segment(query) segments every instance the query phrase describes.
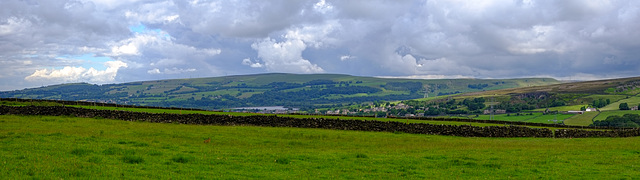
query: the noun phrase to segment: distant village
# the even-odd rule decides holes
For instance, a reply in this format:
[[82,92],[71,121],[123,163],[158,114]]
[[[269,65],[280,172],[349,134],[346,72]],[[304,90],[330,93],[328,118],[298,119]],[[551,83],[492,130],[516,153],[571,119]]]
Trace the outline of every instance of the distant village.
[[[365,106],[369,108],[361,108],[357,109],[351,108],[343,108],[331,110],[320,110],[316,109],[313,113],[303,112],[296,108],[285,108],[281,106],[263,107],[257,107],[235,108],[229,111],[236,112],[270,114],[284,114],[307,113],[311,114],[334,115],[357,116],[366,115],[380,117],[392,116],[397,117],[421,117],[430,116],[423,113],[414,113],[392,114],[388,112],[398,112],[398,110],[406,110],[413,109],[415,110],[413,106],[410,106],[403,103],[399,103],[394,105],[389,104],[376,107]],[[582,110],[568,111],[559,112],[566,114],[583,114],[586,112],[594,112],[600,109],[589,107]],[[494,114],[508,114],[507,110],[503,109],[493,109],[493,114],[491,109],[485,109],[481,113],[485,115]],[[633,106],[628,110],[639,110],[638,106]],[[544,113],[556,112],[555,111],[551,111],[547,108]],[[432,107],[428,107],[420,110],[425,111]]]

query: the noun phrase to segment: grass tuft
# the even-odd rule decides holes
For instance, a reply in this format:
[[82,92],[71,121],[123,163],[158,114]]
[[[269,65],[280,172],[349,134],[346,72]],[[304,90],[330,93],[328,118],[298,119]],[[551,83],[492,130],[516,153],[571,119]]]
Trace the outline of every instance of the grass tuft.
[[73,149],[70,153],[74,155],[80,156],[84,156],[92,152],[93,151],[81,148],[77,148]]
[[289,158],[281,157],[275,160],[275,162],[279,164],[290,164],[291,160]]
[[126,163],[133,164],[139,164],[144,162],[144,159],[142,157],[134,155],[129,154],[122,156],[122,161]]
[[180,154],[182,155],[173,156],[175,157],[171,158],[172,161],[178,163],[187,163],[194,160],[195,158],[191,156],[184,155]]
[[122,149],[115,147],[111,147],[103,150],[103,154],[107,155],[111,155],[120,154],[122,151]]
[[368,156],[367,155],[362,153],[358,153],[357,155],[356,153],[356,158],[368,158]]

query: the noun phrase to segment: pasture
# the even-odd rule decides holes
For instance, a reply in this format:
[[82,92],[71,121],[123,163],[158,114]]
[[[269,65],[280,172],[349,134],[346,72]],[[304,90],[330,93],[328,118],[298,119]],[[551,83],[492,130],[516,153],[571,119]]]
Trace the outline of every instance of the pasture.
[[628,98],[619,100],[619,101],[612,102],[612,103],[600,109],[602,111],[606,111],[619,110],[619,105],[622,103],[628,103],[629,107],[638,106],[640,103],[640,96],[631,96]]
[[551,111],[578,111],[584,106],[589,106],[586,104],[582,105],[576,105],[562,106],[546,108],[541,108],[533,110],[534,111],[546,111],[544,110],[549,109]]
[[[471,122],[444,121],[424,120],[418,120],[398,118],[381,118],[369,117],[347,116],[334,116],[312,115],[305,115],[283,114],[276,115],[281,117],[304,118],[320,118],[331,119],[354,120],[363,120],[368,121],[372,120],[379,121],[390,121],[410,123],[424,123],[442,125],[470,125],[483,127],[486,126],[503,126],[504,124],[481,123]],[[243,113],[239,112],[222,112],[212,111],[190,110],[157,109],[143,108],[110,107],[96,106],[70,106],[75,107],[91,109],[104,110],[118,110],[136,112],[161,113],[184,114],[211,114],[226,115],[241,116],[264,115],[271,115],[269,114]]]
[[[529,115],[529,113],[515,113],[511,113],[509,114],[499,114],[495,115],[493,120],[510,121],[528,122],[535,123],[557,124],[561,124],[563,120],[571,117],[575,114],[558,114],[557,116],[554,114],[549,114],[543,115],[543,113],[530,113],[533,115]],[[469,116],[474,119],[485,120],[490,120],[490,115],[480,115],[476,118],[475,115]],[[558,121],[552,121],[556,119]]]
[[623,116],[625,114],[640,114],[640,111],[632,111],[628,110],[624,111],[617,110],[619,111],[601,111],[599,115],[594,118],[594,122],[596,120],[605,120],[607,117],[615,115],[619,116]]
[[598,116],[599,112],[586,112],[583,114],[578,114],[573,116],[569,118],[564,120],[564,124],[567,125],[584,126],[588,126],[592,124],[595,117]]
[[[120,178],[151,179],[231,179],[264,178],[285,179],[314,178],[351,179],[356,178],[379,179],[399,179],[512,178],[521,179],[544,178],[572,179],[593,178],[629,179],[640,176],[640,166],[636,165],[640,158],[640,138],[597,138],[575,139],[527,138],[471,138],[409,134],[312,129],[241,126],[209,126],[131,122],[115,120],[63,117],[2,115],[0,119],[0,158],[3,165],[0,169],[0,176],[18,179]],[[210,143],[203,143],[206,138],[211,138]]]

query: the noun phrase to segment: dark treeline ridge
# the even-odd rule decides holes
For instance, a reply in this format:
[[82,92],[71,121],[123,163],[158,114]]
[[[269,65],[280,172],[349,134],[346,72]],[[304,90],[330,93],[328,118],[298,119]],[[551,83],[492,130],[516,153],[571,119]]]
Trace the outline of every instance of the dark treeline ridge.
[[[443,121],[467,122],[496,124],[513,125],[533,126],[542,127],[567,128],[592,129],[633,129],[630,127],[621,127],[601,125],[599,126],[575,126],[559,124],[532,123],[528,122],[509,121],[493,120],[464,119],[456,118],[430,117],[396,117],[390,116],[389,118],[403,119],[420,120]],[[64,105],[77,105],[92,106],[115,107],[136,108],[159,109],[182,110],[197,110],[208,111],[203,109],[191,108],[165,107],[149,106],[123,105],[119,104],[94,102],[76,101],[51,100],[39,99],[31,99],[9,98],[0,98],[0,101],[30,102],[52,102]],[[322,115],[325,116],[332,116],[343,117],[347,119],[351,117],[376,117],[374,116],[359,116],[337,115]],[[289,113],[292,115],[315,115],[311,114]]]
[[178,114],[135,112],[111,110],[99,110],[59,106],[3,106],[0,106],[0,115],[32,115],[55,116],[69,116],[93,118],[99,117],[103,118],[130,121],[138,121],[158,123],[172,123],[206,125],[223,125],[227,126],[240,125],[246,125],[272,127],[320,128],[325,129],[348,130],[386,132],[399,132],[415,134],[446,135],[468,137],[540,137],[571,138],[594,137],[625,137],[640,136],[640,128],[602,131],[592,131],[580,129],[558,129],[554,131],[544,128],[533,128],[518,126],[495,126],[481,127],[466,125],[454,126],[456,125],[438,125],[419,123],[408,123],[385,121],[344,120],[336,119],[312,118],[298,118],[258,115],[252,116],[211,115],[197,114]]

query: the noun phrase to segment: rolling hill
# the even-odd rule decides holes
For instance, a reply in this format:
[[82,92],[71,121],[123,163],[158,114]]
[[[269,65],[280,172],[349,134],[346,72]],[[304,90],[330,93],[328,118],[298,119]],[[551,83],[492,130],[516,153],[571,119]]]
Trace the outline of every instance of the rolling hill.
[[[532,111],[536,112],[549,111],[563,111],[561,112],[584,110],[588,108],[593,108],[593,111],[585,111],[584,114],[575,115],[565,119],[562,123],[566,125],[575,125],[588,126],[599,120],[605,120],[609,117],[614,116],[621,116],[625,114],[640,114],[640,111],[620,110],[619,105],[625,102],[630,107],[636,107],[640,105],[640,77],[631,77],[629,78],[609,79],[603,80],[578,82],[555,84],[543,86],[514,88],[486,91],[466,93],[451,98],[457,100],[481,98],[493,101],[485,103],[487,106],[491,104],[497,109],[505,109],[507,113],[518,113],[524,111]],[[527,117],[509,117],[509,119],[522,119]],[[638,125],[633,125],[625,127],[634,127]],[[479,118],[487,118],[480,116]]]
[[0,92],[0,98],[54,99],[63,100],[104,102],[134,105],[195,108],[204,109],[222,109],[239,107],[272,106],[281,106],[299,108],[306,110],[322,107],[337,107],[368,102],[387,101],[395,101],[454,94],[546,85],[561,83],[552,78],[496,79],[441,79],[433,80],[411,79],[400,79],[365,77],[335,74],[295,74],[273,73],[268,74],[245,75],[205,78],[179,79],[148,81],[98,85],[83,83],[64,84],[20,90]]

